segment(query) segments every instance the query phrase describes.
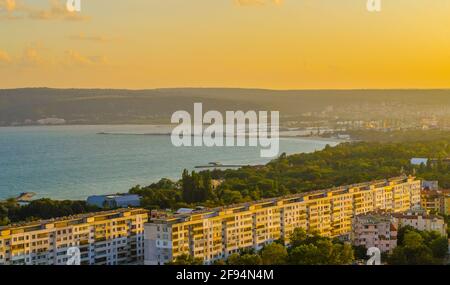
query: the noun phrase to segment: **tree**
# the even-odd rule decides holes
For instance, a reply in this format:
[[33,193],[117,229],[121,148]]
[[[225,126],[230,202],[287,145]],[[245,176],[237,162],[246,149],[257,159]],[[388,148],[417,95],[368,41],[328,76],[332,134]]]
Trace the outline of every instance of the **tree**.
[[175,259],[175,261],[169,262],[168,265],[201,265],[203,264],[203,260],[199,258],[194,258],[190,255],[186,254],[182,254]]
[[37,219],[47,219],[84,213],[89,212],[95,212],[101,210],[99,207],[87,205],[86,201],[72,201],[68,200],[64,201],[59,201],[48,199],[40,199],[32,201],[28,204],[23,206],[18,205],[14,199],[10,199],[4,202],[0,202],[0,213],[0,220],[8,223],[12,222],[13,223],[21,221],[29,221]]
[[288,254],[286,248],[282,245],[277,243],[273,243],[268,245],[267,245],[261,250],[261,254],[262,264],[265,265],[281,265],[286,264],[288,256]]
[[365,246],[359,245],[361,246],[353,246],[354,255],[357,260],[366,260],[367,258],[367,248]]
[[393,251],[388,257],[388,264],[393,265],[407,265],[408,263],[408,259],[406,255],[405,250],[403,246],[397,246]]
[[228,265],[261,265],[262,263],[261,257],[257,254],[246,254],[240,255],[236,253],[229,256],[227,262]]
[[226,262],[222,259],[220,259],[215,261],[214,260],[213,265],[226,265]]
[[400,245],[404,245],[404,237],[407,232],[413,232],[417,230],[413,227],[409,225],[407,225],[402,227],[398,230],[397,239],[397,244]]
[[404,236],[404,238],[403,245],[408,248],[414,249],[419,247],[423,245],[424,241],[424,240],[420,234],[414,231],[407,231]]
[[290,244],[292,248],[294,248],[303,244],[307,239],[307,234],[305,230],[301,228],[295,228],[293,232],[291,233],[290,238]]
[[4,226],[9,224],[8,212],[8,208],[4,205],[1,205],[0,203],[0,226]]
[[188,170],[186,169],[185,168],[182,174],[182,196],[184,201],[188,203],[192,203],[194,200],[194,189],[195,187],[193,179],[189,174]]
[[329,238],[320,236],[317,232],[307,233],[303,228],[296,228],[290,236],[290,247],[288,260],[290,264],[299,265],[319,265],[332,264],[336,265],[343,264],[349,264],[353,262],[354,258],[354,251],[351,245],[347,243],[342,243],[338,240],[333,240]]
[[437,258],[444,258],[447,256],[448,252],[448,247],[449,247],[447,238],[441,236],[434,240],[430,243],[430,248],[434,257]]
[[350,244],[346,243],[343,244],[339,243],[334,243],[332,246],[331,253],[329,253],[329,263],[326,264],[340,265],[349,264],[353,262],[354,258],[354,254],[353,249]]
[[427,246],[423,245],[413,248],[405,247],[405,252],[407,257],[408,263],[408,265],[431,265],[436,263],[436,262],[433,257],[432,252]]
[[433,256],[432,252],[427,246],[423,245],[417,245],[414,240],[413,247],[409,246],[398,246],[388,258],[388,264],[395,265],[426,265],[435,264],[436,262]]
[[211,174],[208,170],[197,174],[194,170],[191,174],[185,169],[182,174],[182,180],[181,178],[182,188],[182,196],[184,201],[188,203],[193,203],[204,202],[210,199],[215,198],[213,196],[211,181]]
[[322,259],[321,258],[319,250],[316,245],[310,244],[306,244],[295,247],[291,250],[289,257],[289,263],[295,265],[319,265],[324,264]]
[[222,200],[223,200],[225,204],[229,204],[238,203],[242,202],[243,198],[241,193],[238,191],[229,190],[225,190],[223,191]]
[[448,249],[448,241],[446,237],[441,236],[438,232],[432,231],[420,231],[409,226],[407,226],[399,229],[399,244],[388,257],[388,263],[398,265],[413,265],[436,264],[442,263],[447,255]]

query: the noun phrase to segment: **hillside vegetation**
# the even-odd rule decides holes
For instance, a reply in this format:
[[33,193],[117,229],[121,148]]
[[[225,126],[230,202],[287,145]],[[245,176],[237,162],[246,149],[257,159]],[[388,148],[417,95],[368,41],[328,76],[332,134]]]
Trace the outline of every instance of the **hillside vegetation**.
[[[192,111],[194,102],[202,102],[205,109],[216,110],[223,112],[229,110],[279,110],[282,117],[294,117],[306,112],[319,112],[332,105],[335,111],[341,109],[340,116],[355,119],[358,111],[363,107],[369,106],[373,112],[363,112],[357,116],[379,118],[386,116],[416,115],[419,111],[433,112],[435,108],[450,106],[450,90],[307,90],[301,91],[297,90],[279,91],[275,90],[218,88],[193,88],[134,90],[106,89],[65,89],[29,88],[27,89],[12,89],[0,90],[0,125],[24,124],[26,120],[34,121],[52,117],[65,119],[68,124],[112,124],[169,123],[171,114],[175,111],[182,110]],[[396,112],[385,112],[388,105]]]

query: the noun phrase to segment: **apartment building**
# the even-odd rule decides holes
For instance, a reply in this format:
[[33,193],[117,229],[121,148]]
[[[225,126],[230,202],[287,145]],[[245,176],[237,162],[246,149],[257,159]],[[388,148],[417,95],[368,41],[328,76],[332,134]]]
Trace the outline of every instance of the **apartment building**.
[[352,238],[352,243],[357,246],[363,246],[367,248],[375,247],[379,248],[381,252],[391,252],[397,245],[397,239],[398,227],[392,220],[391,215],[375,214],[365,214],[355,217],[353,221]]
[[421,192],[421,206],[429,212],[437,214],[450,215],[450,190],[433,190],[423,189]]
[[433,215],[424,214],[420,214],[412,212],[407,212],[405,213],[396,213],[392,214],[393,220],[399,227],[410,226],[418,230],[423,231],[434,231],[438,232],[441,236],[447,236],[447,226],[443,218],[439,216]]
[[109,265],[143,263],[144,250],[143,245],[144,225],[148,220],[148,214],[146,210],[140,209],[119,209],[105,212],[92,213],[16,225],[0,227],[0,265],[24,264],[29,265],[65,265],[69,257],[67,253],[69,248],[75,247],[80,250],[81,265]]
[[302,228],[310,232],[314,231],[324,236],[333,237],[349,237],[352,229],[352,218],[357,215],[379,210],[391,212],[402,212],[407,210],[413,205],[418,205],[420,201],[421,182],[413,177],[400,177],[387,180],[382,180],[293,195],[277,198],[207,210],[157,219],[145,224],[145,264],[164,264],[174,259],[181,254],[188,254],[194,257],[203,259],[206,264],[223,258],[244,248],[252,248],[259,249],[266,244],[281,238],[288,244],[290,235],[295,228]]

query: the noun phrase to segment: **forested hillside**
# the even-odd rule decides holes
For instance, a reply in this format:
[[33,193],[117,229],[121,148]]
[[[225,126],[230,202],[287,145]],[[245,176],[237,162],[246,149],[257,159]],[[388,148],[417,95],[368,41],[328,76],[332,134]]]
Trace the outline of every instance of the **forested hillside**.
[[[65,89],[30,88],[26,89],[6,89],[0,90],[0,125],[23,124],[29,124],[38,120],[48,118],[62,118],[69,124],[112,124],[169,123],[171,114],[178,110],[184,110],[191,111],[194,102],[202,102],[205,109],[212,109],[222,112],[228,110],[279,110],[282,117],[294,117],[306,112],[320,112],[331,106],[336,114],[343,118],[359,119],[363,117],[380,119],[384,116],[398,116],[403,117],[422,113],[426,114],[439,112],[448,115],[446,110],[450,107],[450,90],[289,90],[285,91],[256,89],[208,88],[193,88],[134,90],[106,89]],[[369,108],[370,112],[357,112]],[[391,112],[386,110],[396,110]]]

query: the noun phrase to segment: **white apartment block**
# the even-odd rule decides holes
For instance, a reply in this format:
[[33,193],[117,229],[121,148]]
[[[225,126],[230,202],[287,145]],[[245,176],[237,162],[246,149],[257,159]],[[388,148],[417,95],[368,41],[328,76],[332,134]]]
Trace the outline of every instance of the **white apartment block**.
[[398,232],[397,225],[392,221],[392,217],[390,215],[368,214],[364,214],[355,217],[353,221],[352,238],[352,243],[357,246],[363,246],[368,249],[372,247],[376,247],[380,249],[381,252],[391,252],[397,245],[397,236]]
[[422,214],[416,214],[412,212],[405,213],[399,213],[393,214],[393,221],[399,225],[399,227],[410,226],[420,231],[434,231],[438,232],[441,236],[447,236],[447,226],[444,219],[441,216]]

